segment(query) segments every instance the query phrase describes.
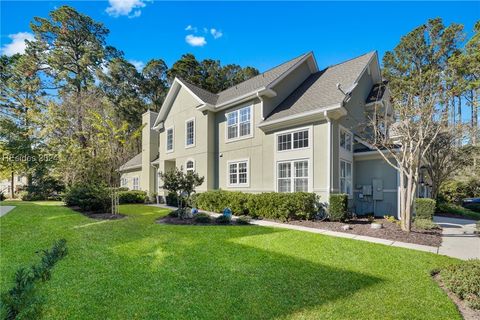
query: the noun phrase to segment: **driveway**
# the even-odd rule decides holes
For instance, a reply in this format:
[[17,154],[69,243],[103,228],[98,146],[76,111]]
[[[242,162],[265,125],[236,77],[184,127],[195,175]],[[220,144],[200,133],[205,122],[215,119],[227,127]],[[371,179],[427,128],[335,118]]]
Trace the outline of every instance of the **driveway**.
[[479,235],[474,233],[476,229],[475,225],[476,221],[472,220],[450,218],[446,217],[441,217],[435,216],[433,221],[443,228],[442,237],[442,243],[437,253],[465,260],[470,259],[480,259],[480,239]]
[[14,206],[6,206],[0,205],[0,217],[6,214],[10,211],[16,207]]

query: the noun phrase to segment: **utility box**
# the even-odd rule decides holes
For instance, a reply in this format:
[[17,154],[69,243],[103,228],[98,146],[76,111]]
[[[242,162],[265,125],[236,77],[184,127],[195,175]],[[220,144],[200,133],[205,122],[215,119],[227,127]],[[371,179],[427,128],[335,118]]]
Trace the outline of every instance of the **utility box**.
[[373,179],[372,182],[373,191],[372,194],[372,199],[375,200],[383,200],[383,180],[379,179]]
[[365,196],[371,196],[372,194],[372,186],[370,185],[363,185],[362,188],[362,194]]

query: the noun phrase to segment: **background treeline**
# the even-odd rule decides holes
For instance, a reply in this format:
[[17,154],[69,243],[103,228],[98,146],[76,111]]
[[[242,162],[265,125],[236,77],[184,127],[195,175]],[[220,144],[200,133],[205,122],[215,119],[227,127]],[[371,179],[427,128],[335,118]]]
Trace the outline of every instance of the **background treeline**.
[[242,67],[233,64],[221,65],[220,61],[207,59],[199,62],[193,54],[185,54],[169,68],[162,59],[151,59],[141,71],[125,59],[122,51],[107,44],[109,30],[102,24],[68,6],[63,6],[50,12],[49,17],[35,17],[30,26],[35,39],[27,42],[25,54],[0,57],[1,94],[0,107],[0,178],[13,178],[13,174],[27,174],[29,199],[41,198],[55,190],[78,183],[118,185],[118,167],[141,150],[141,114],[148,110],[159,111],[171,83],[175,77],[180,77],[215,93],[257,75],[259,70],[251,67]]

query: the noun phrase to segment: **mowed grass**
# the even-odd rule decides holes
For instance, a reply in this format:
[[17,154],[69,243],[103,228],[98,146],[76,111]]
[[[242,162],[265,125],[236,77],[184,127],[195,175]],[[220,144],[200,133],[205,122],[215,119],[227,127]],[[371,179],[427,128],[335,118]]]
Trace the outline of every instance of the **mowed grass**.
[[128,215],[126,219],[111,221],[98,221],[87,218],[56,203],[29,203],[13,202],[18,207],[0,219],[1,258],[0,269],[2,292],[11,287],[15,270],[21,266],[28,266],[39,260],[38,250],[49,248],[56,239],[66,238],[69,254],[54,267],[51,280],[39,286],[39,292],[45,296],[44,319],[461,319],[454,305],[430,277],[429,271],[455,261],[438,255],[309,233],[254,226],[175,226],[154,224],[155,219],[167,214],[168,210],[142,205],[126,205],[121,207],[121,212]]

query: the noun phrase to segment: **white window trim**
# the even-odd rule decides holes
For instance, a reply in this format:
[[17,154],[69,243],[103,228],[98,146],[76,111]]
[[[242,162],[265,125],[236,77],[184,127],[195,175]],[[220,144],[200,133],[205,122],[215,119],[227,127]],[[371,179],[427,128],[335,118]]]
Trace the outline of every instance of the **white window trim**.
[[[353,153],[354,136],[352,132],[343,126],[341,125],[339,125],[338,134],[338,143],[339,149],[345,151],[343,152]],[[351,139],[351,150],[346,149],[341,146],[341,135],[342,131],[350,135]]]
[[[242,188],[246,188],[250,187],[250,161],[249,157],[244,159],[240,159],[232,160],[227,161],[226,171],[227,173],[226,177],[227,181],[227,186],[229,187]],[[243,163],[241,162],[246,162],[247,164],[247,182],[245,183],[239,183],[239,175],[238,164],[237,167],[237,183],[235,184],[231,184],[230,181],[230,164],[239,163]]]
[[341,187],[341,178],[342,180],[341,173],[341,163],[342,161],[350,164],[351,166],[351,186],[350,191],[352,191],[348,194],[348,199],[353,199],[353,191],[354,193],[353,186],[353,179],[354,175],[353,170],[353,161],[348,160],[341,158],[339,158],[338,175],[338,184],[339,192],[342,192]]
[[187,167],[187,163],[190,161],[194,162],[193,163],[193,170],[195,173],[196,169],[196,164],[194,159],[190,158],[186,160],[185,163],[185,173],[186,173],[188,169]]
[[[185,122],[185,148],[190,148],[195,147],[196,143],[196,120],[194,116],[193,118],[187,119]],[[193,121],[193,143],[191,144],[187,144],[187,126],[188,122],[190,122]]]
[[[248,139],[253,137],[253,125],[254,121],[253,108],[253,104],[245,106],[243,106],[229,112],[225,113],[225,120],[226,118],[225,127],[225,143],[233,142],[241,140]],[[240,136],[240,110],[245,108],[249,108],[250,110],[250,135]],[[238,136],[235,138],[228,138],[228,115],[234,112],[238,113],[237,119]]]
[[[166,153],[170,153],[174,152],[175,140],[175,133],[174,126],[172,126],[165,129],[165,147]],[[172,132],[172,149],[168,149],[168,132],[171,128]]]
[[292,183],[291,184],[291,189],[289,193],[293,193],[295,191],[292,191],[294,187],[294,175],[293,177],[294,163],[296,162],[303,161],[307,161],[308,170],[308,174],[307,178],[308,180],[307,187],[308,185],[306,193],[307,192],[312,192],[313,180],[313,169],[312,162],[310,158],[298,158],[294,159],[290,159],[280,160],[276,161],[276,163],[274,167],[275,173],[274,178],[275,176],[274,184],[275,182],[275,189],[273,189],[277,192],[280,192],[278,186],[278,165],[281,163],[291,163],[291,176],[290,178]]
[[[140,178],[139,176],[135,176],[133,177],[132,178],[132,190],[141,190],[140,189]],[[137,179],[138,183],[137,188],[135,189],[135,179]]]
[[[280,131],[275,133],[275,151],[279,153],[297,151],[302,150],[306,150],[311,148],[313,143],[312,130],[312,126],[306,126],[308,127],[304,127],[286,130]],[[297,148],[293,148],[293,134],[301,131],[308,131],[308,147]],[[283,135],[285,134],[290,134],[291,136],[292,149],[282,150],[278,150],[278,136]]]

